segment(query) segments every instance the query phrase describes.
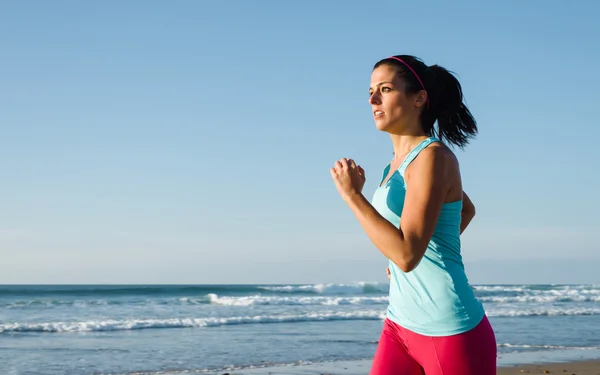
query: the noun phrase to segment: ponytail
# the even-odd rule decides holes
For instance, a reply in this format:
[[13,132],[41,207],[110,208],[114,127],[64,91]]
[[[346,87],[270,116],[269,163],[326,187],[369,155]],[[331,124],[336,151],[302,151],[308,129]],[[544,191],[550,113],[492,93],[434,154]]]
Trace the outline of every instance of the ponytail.
[[[427,91],[428,101],[421,115],[421,125],[424,132],[429,136],[434,136],[462,148],[477,134],[478,130],[475,119],[463,101],[462,87],[453,74],[441,66],[435,65],[428,67],[418,58],[408,55],[397,55],[382,60],[375,64],[374,69],[381,65],[389,65],[395,67],[399,77],[406,81],[406,93],[416,93],[423,89]],[[437,131],[434,127],[437,120]]]
[[437,137],[441,139],[445,139],[449,142],[461,148],[467,145],[470,139],[475,136],[478,130],[476,122],[471,113],[463,101],[463,94],[461,85],[454,75],[443,67],[437,65],[429,66],[430,80],[429,79],[430,87],[428,91],[432,105],[430,110],[423,113],[423,127],[429,130],[423,129],[428,133],[434,135],[434,123],[437,119]]

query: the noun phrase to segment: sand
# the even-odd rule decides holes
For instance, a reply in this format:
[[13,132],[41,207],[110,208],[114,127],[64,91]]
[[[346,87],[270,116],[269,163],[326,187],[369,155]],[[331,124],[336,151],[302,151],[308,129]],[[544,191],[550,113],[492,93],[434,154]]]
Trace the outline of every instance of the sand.
[[[214,374],[223,375],[227,374],[230,375],[368,375],[370,367],[371,361],[365,360],[363,361],[346,361],[288,366],[281,366],[239,370],[223,371]],[[547,364],[540,364],[509,366],[502,366],[498,367],[497,375],[547,374],[588,375],[600,375],[600,359],[591,361],[581,361]]]
[[523,365],[512,367],[499,367],[497,375],[536,374],[542,374],[547,373],[551,374],[586,375],[600,375],[600,360],[595,360],[597,361],[573,362],[550,364]]

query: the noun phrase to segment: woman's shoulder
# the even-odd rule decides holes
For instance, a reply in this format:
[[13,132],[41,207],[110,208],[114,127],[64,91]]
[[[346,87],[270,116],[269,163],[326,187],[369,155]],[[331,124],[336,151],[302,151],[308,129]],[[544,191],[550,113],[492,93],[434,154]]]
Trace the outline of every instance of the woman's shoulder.
[[421,151],[412,164],[415,164],[416,168],[415,169],[420,167],[437,169],[438,168],[458,167],[458,160],[454,152],[446,145],[440,142],[433,142]]

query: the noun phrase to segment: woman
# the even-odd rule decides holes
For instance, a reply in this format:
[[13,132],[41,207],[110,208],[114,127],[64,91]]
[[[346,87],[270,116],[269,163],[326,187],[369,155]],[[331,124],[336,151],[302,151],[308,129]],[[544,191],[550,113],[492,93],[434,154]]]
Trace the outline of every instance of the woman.
[[462,188],[459,166],[455,156],[442,140],[462,148],[477,132],[476,122],[464,103],[461,85],[452,74],[437,64],[429,67],[414,56],[398,55],[378,61],[372,72],[369,99],[377,129],[389,133],[394,149],[394,158],[386,167],[371,203],[362,194],[365,178],[364,170],[351,159],[340,159],[330,171],[339,193],[351,209],[372,242],[389,261],[390,288],[387,314],[370,375],[496,375],[496,342],[494,333],[481,303],[477,300],[465,274],[460,249],[460,236],[474,215],[474,208]]

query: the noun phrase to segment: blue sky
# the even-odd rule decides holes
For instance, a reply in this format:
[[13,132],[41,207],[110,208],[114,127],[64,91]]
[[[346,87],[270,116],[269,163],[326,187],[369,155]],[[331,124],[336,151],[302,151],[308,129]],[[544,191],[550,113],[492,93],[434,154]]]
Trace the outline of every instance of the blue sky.
[[343,282],[384,279],[385,260],[371,244],[336,191],[328,171],[335,160],[351,156],[367,170],[366,196],[370,198],[393,151],[388,137],[375,129],[367,100],[371,68],[376,61],[391,54],[412,54],[456,72],[462,84],[468,105],[479,123],[480,135],[463,151],[457,151],[466,190],[476,204],[478,214],[463,237],[463,253],[473,282],[599,282],[600,202],[598,195],[600,151],[595,147],[600,134],[597,116],[600,81],[600,25],[597,21],[600,3],[593,1],[505,1],[487,5],[474,1],[385,2],[239,1],[129,1],[83,2],[4,1],[0,6],[0,173],[0,283],[162,283]]

